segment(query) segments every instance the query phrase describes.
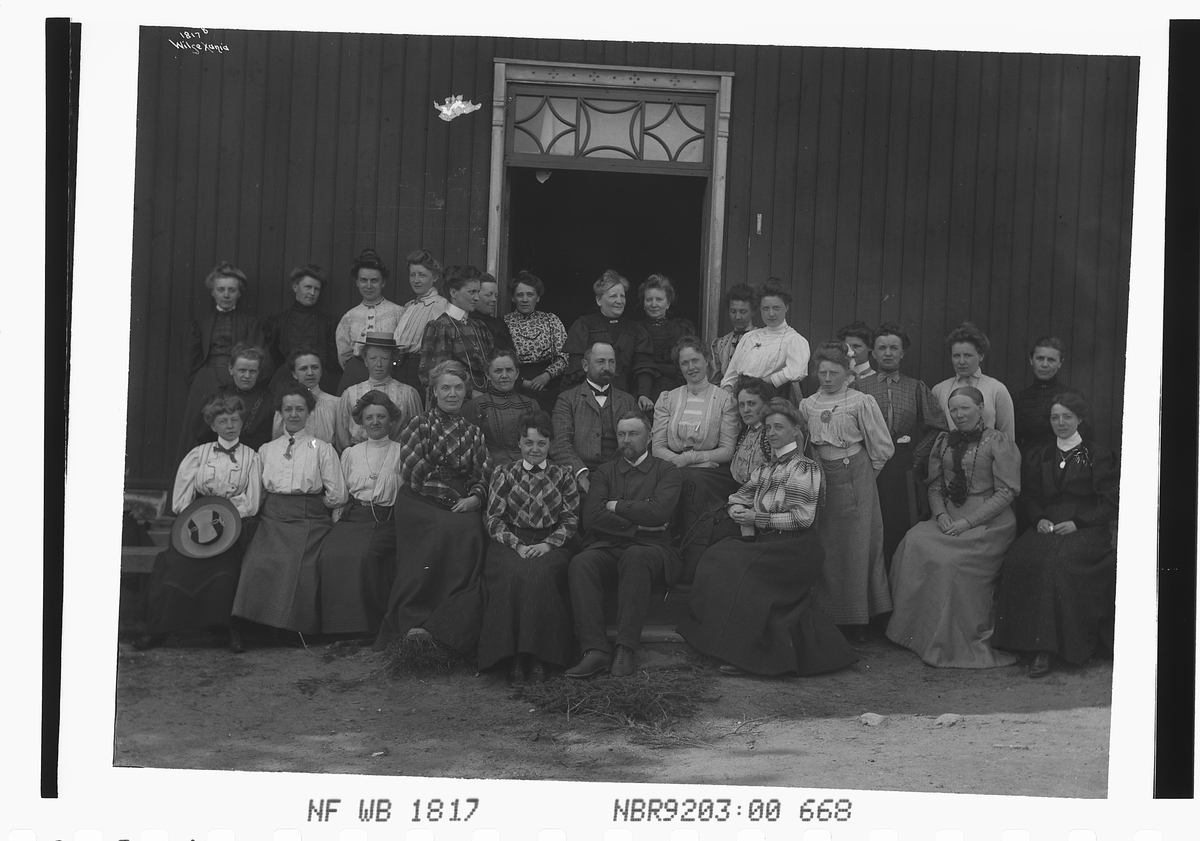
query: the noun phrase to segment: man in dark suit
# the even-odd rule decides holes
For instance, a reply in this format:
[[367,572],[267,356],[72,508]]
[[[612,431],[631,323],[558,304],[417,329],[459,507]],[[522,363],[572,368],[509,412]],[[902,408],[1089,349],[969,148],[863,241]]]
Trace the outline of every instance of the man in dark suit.
[[[635,409],[622,414],[617,421],[618,455],[591,471],[591,488],[583,505],[584,551],[573,558],[568,569],[568,580],[583,659],[565,673],[570,678],[584,678],[609,669],[614,677],[630,676],[636,668],[635,656],[654,583],[677,579],[682,565],[679,551],[670,545],[669,521],[682,487],[678,468],[648,452],[651,429],[647,417]],[[605,587],[617,585],[617,628],[615,660],[608,647],[602,606]]]
[[552,461],[572,470],[582,493],[587,494],[590,482],[589,472],[613,457],[618,449],[615,420],[638,407],[633,396],[611,385],[616,369],[616,354],[612,345],[597,341],[585,351],[582,363],[585,379],[580,384],[560,393],[551,418],[555,434],[551,451]]

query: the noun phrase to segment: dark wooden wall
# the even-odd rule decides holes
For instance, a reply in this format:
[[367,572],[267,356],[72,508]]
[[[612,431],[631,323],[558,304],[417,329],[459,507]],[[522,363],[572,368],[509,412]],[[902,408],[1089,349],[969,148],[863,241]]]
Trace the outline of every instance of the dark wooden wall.
[[[485,264],[493,58],[734,71],[725,244],[726,285],[774,275],[791,281],[796,298],[789,321],[815,345],[849,320],[898,320],[915,339],[904,368],[932,384],[951,374],[942,338],[952,325],[970,317],[993,339],[983,370],[1018,390],[1030,380],[1026,357],[1031,339],[1050,331],[1069,346],[1064,377],[1092,398],[1101,443],[1119,445],[1128,288],[1137,78],[1136,58],[817,48],[586,42],[495,38],[209,31],[207,41],[229,45],[228,53],[195,55],[175,49],[178,31],[147,28],[141,36],[134,220],[128,460],[130,481],[165,481],[174,474],[174,445],[186,388],[183,364],[191,319],[211,303],[201,282],[214,264],[228,258],[252,279],[245,305],[262,316],[290,306],[289,269],[314,260],[334,276],[320,303],[335,320],[357,300],[348,278],[349,263],[361,248],[373,245],[394,268],[411,249],[427,247],[447,263]],[[482,110],[448,124],[438,119],[432,103],[452,93],[485,104]],[[389,283],[389,298],[411,298],[403,272]]]

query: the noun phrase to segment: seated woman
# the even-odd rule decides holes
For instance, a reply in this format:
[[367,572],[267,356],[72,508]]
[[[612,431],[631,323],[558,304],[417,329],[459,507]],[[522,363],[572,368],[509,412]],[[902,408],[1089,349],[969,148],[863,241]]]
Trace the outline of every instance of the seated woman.
[[970,386],[956,389],[949,397],[951,417],[957,431],[939,434],[930,457],[928,496],[934,518],[912,527],[898,546],[891,569],[894,610],[886,631],[889,639],[916,652],[928,665],[965,668],[987,668],[1010,665],[1017,660],[1013,655],[995,650],[990,643],[993,630],[993,602],[996,581],[1004,554],[1016,536],[1016,519],[1010,505],[1020,489],[1020,455],[1010,438],[984,424],[984,395]]
[[695,337],[698,331],[686,318],[669,318],[669,311],[676,299],[676,292],[670,279],[665,274],[651,274],[640,286],[638,292],[646,318],[644,325],[651,341],[653,362],[657,370],[653,386],[649,396],[655,402],[661,394],[684,385],[684,378],[680,376],[675,350],[679,341],[688,336]]
[[228,499],[236,508],[243,522],[238,540],[222,553],[206,558],[189,558],[172,546],[161,552],[155,561],[147,592],[147,614],[144,634],[134,640],[134,647],[144,649],[160,644],[169,633],[213,626],[228,626],[231,650],[238,654],[244,650],[239,630],[230,619],[243,555],[253,533],[254,515],[258,512],[261,495],[259,455],[239,440],[246,408],[238,397],[214,397],[203,408],[203,418],[217,436],[217,442],[202,444],[189,452],[177,469],[171,508],[178,516],[199,497],[212,496]]
[[[266,356],[265,352],[257,345],[237,344],[232,348],[229,359],[229,383],[207,397],[235,397],[241,399],[246,408],[240,438],[241,442],[256,450],[271,438],[272,398],[261,376]],[[210,443],[216,440],[217,435],[204,421],[202,414],[198,414],[193,420],[193,435],[195,444]]]
[[383,650],[393,638],[405,636],[410,629],[422,625],[433,611],[450,596],[471,586],[479,575],[487,540],[481,515],[493,469],[482,431],[461,416],[470,376],[465,366],[454,359],[438,363],[428,374],[435,405],[410,421],[401,434],[400,486],[394,511],[397,540],[396,574],[388,601],[388,608],[375,643],[376,650]]
[[688,615],[677,630],[691,646],[726,663],[719,669],[726,674],[754,673],[768,675],[796,674],[810,675],[842,668],[858,660],[856,654],[832,622],[814,603],[815,588],[820,579],[825,556],[815,525],[821,482],[819,465],[802,455],[797,440],[801,419],[794,407],[783,398],[774,398],[766,409],[766,436],[772,448],[772,461],[755,468],[750,481],[729,497],[728,512],[746,536],[726,538],[710,547],[700,560],[688,605]]
[[[324,374],[324,358],[310,346],[300,345],[294,349],[287,359],[286,369],[289,373],[289,379],[282,381],[281,385],[286,385],[289,381],[299,383],[313,394],[316,404],[306,423],[306,429],[316,438],[334,445],[335,439],[339,398],[323,391],[320,384]],[[278,438],[284,433],[283,416],[276,410],[272,427],[272,438]]]
[[686,384],[659,395],[654,411],[650,453],[681,468],[681,493],[673,520],[675,533],[685,551],[691,544],[700,551],[710,543],[713,515],[737,488],[726,465],[731,461],[736,446],[739,421],[735,398],[708,380],[707,375],[711,357],[710,347],[693,334],[680,339],[673,349],[673,357]]
[[574,636],[567,573],[579,520],[579,491],[570,469],[547,461],[553,435],[549,416],[537,409],[521,418],[520,459],[497,469],[492,476],[486,519],[489,541],[482,578],[476,586],[451,598],[431,616],[424,626],[435,638],[476,659],[479,669],[487,669],[502,661],[509,661],[509,684],[545,681],[545,665],[565,667],[574,656]]
[[533,399],[517,392],[518,371],[515,352],[505,348],[497,348],[488,353],[488,387],[486,391],[468,401],[463,407],[462,416],[468,421],[481,429],[494,467],[509,463],[520,458],[521,418],[538,407]]
[[730,465],[730,472],[735,483],[740,487],[746,483],[757,466],[770,461],[771,447],[765,436],[764,422],[766,407],[776,396],[776,391],[771,384],[758,378],[744,375],[738,378],[735,388],[738,410],[742,426]]
[[265,493],[259,527],[246,551],[232,615],[277,628],[303,633],[320,632],[317,562],[322,541],[333,526],[329,510],[345,504],[348,495],[334,446],[313,437],[304,427],[316,401],[310,391],[297,383],[285,388],[278,397],[278,408],[283,418],[285,435],[264,444],[260,450],[262,486]]
[[519,386],[522,391],[535,399],[544,411],[552,413],[568,361],[564,348],[566,341],[566,330],[560,318],[553,313],[536,308],[545,291],[544,281],[527,271],[521,270],[509,281],[509,293],[515,308],[504,316],[505,324],[512,338],[519,365]]
[[1033,449],[1023,461],[1021,502],[1033,527],[1024,533],[1007,552],[1002,565],[994,644],[1005,649],[1035,653],[1028,675],[1039,678],[1051,672],[1055,658],[1076,666],[1085,663],[1095,651],[1102,624],[1112,618],[1115,583],[1116,552],[1110,527],[1117,518],[1119,473],[1113,453],[1084,439],[1078,430],[1088,415],[1087,403],[1078,393],[1066,392],[1055,395],[1049,414],[1057,443]]
[[369,375],[366,380],[349,386],[341,395],[336,416],[335,439],[338,449],[342,451],[367,439],[366,433],[353,417],[353,410],[363,395],[370,391],[379,391],[387,395],[401,413],[401,419],[392,427],[391,438],[396,441],[406,424],[420,413],[422,404],[417,389],[396,380],[391,376],[396,350],[394,338],[389,333],[367,332],[362,343],[362,362]]
[[366,440],[347,449],[341,454],[341,464],[350,500],[322,545],[318,563],[322,631],[326,633],[368,635],[373,640],[385,612],[395,570],[396,542],[393,509],[400,483],[399,465],[402,447],[389,437],[392,425],[402,419],[401,411],[382,391],[368,391],[358,401],[354,409],[354,420],[365,430]]

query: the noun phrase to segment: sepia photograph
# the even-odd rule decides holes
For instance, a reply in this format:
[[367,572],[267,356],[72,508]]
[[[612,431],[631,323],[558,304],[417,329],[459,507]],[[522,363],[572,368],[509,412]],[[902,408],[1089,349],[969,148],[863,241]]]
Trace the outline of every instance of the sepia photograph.
[[138,29],[128,381],[113,765],[138,768],[801,787],[1097,799],[1108,796],[1117,563],[1140,61],[1139,56],[168,27]]

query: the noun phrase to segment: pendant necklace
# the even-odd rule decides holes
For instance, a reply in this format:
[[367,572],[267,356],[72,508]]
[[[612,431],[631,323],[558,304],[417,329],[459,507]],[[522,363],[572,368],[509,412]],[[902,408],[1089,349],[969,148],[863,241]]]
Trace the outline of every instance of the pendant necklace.
[[[377,480],[378,476],[379,468],[371,466],[370,449],[369,445],[364,454],[365,455],[368,468],[368,472],[370,480]],[[386,460],[386,452],[380,463],[382,465],[383,461]]]

